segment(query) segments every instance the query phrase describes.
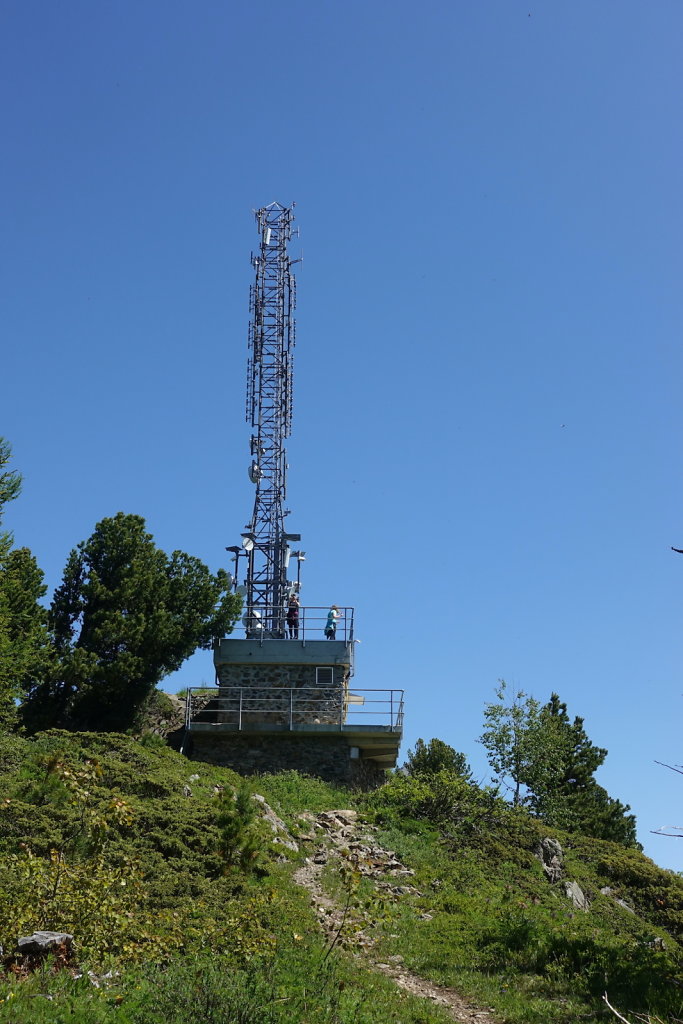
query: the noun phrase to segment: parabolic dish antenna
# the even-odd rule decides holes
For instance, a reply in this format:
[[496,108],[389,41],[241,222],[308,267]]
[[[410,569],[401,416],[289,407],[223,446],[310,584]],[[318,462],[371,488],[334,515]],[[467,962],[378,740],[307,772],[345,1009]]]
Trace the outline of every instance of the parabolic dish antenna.
[[248,610],[242,617],[242,624],[249,628],[254,628],[258,629],[262,628],[261,618],[261,614],[257,609],[252,609],[251,614]]

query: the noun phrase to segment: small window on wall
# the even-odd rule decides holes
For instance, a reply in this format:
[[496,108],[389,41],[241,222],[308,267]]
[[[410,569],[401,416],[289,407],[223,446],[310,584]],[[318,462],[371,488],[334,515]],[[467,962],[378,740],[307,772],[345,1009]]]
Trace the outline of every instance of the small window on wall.
[[332,686],[334,683],[334,669],[331,667],[316,667],[316,685],[325,686]]

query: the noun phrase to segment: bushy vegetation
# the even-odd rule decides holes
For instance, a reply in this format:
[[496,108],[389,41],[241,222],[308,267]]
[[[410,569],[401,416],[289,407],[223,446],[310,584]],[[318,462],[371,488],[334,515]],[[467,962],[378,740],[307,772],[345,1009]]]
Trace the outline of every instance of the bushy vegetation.
[[[414,883],[423,895],[401,900],[381,944],[385,955],[400,954],[413,970],[440,983],[462,989],[498,1007],[509,1021],[570,1023],[586,1015],[599,1013],[600,997],[607,989],[614,1004],[642,1013],[654,1013],[678,1021],[683,1011],[683,951],[678,941],[683,907],[683,879],[660,869],[639,852],[617,844],[551,830],[523,808],[511,808],[492,790],[483,790],[455,773],[441,770],[429,775],[397,775],[365,801],[382,829],[380,838],[416,869]],[[559,839],[565,851],[565,878],[578,882],[591,905],[587,912],[574,908],[561,882],[550,885],[534,852],[540,839],[549,835]]]
[[[683,883],[677,875],[660,870],[639,852],[614,843],[552,831],[564,846],[566,878],[577,881],[592,904],[587,912],[575,910],[560,883],[549,883],[533,850],[548,828],[523,808],[511,808],[494,790],[480,789],[463,773],[439,766],[412,774],[397,772],[377,791],[362,797],[291,772],[244,781],[227,769],[191,762],[165,747],[150,746],[124,735],[51,731],[29,740],[10,735],[0,742],[0,942],[6,950],[0,994],[14,1024],[78,1020],[84,1024],[215,1021],[383,1024],[388,1021],[430,1024],[447,1019],[442,1010],[401,993],[389,980],[363,968],[339,942],[332,950],[312,914],[307,893],[292,883],[292,870],[312,848],[306,845],[286,862],[250,796],[259,791],[296,834],[300,813],[353,805],[378,828],[377,838],[415,872],[407,891],[395,898],[376,882],[330,864],[324,876],[330,891],[363,911],[375,959],[402,958],[406,970],[455,988],[508,1021],[565,1024],[605,1013],[600,997],[606,989],[616,1006],[673,1021],[681,1017]],[[74,953],[60,971],[46,965],[25,977],[11,953],[19,935],[42,927],[74,933]]]
[[259,787],[284,815],[297,813],[296,791],[316,808],[349,802],[346,793],[291,773],[246,783],[229,770],[189,761],[166,747],[149,746],[125,735],[51,731],[29,740],[9,736],[0,741],[0,944],[11,953],[19,936],[40,929],[65,930],[75,935],[74,958],[53,975],[49,965],[23,978],[19,961],[6,954],[0,980],[0,995],[15,1024],[70,1021],[98,1024],[110,1021],[146,1022],[240,1021],[247,1024],[342,1021],[379,1024],[389,1021],[435,1024],[446,1019],[442,1012],[398,993],[388,980],[369,974],[358,986],[358,969],[346,956],[329,956],[305,893],[291,883],[291,864],[280,863],[282,848],[272,846],[272,833],[256,813],[251,794]]

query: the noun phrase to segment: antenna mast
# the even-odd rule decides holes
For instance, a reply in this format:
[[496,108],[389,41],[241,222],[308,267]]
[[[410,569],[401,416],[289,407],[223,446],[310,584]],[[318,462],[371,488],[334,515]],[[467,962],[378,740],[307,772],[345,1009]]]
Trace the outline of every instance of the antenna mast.
[[295,279],[291,267],[296,261],[289,258],[287,246],[292,236],[293,208],[275,202],[254,212],[261,241],[259,251],[251,257],[256,279],[250,290],[249,355],[247,373],[247,395],[246,418],[252,428],[250,478],[256,489],[253,515],[242,537],[242,546],[247,557],[247,567],[244,623],[249,637],[283,637],[288,596],[298,587],[286,580],[290,554],[289,541],[299,541],[300,535],[286,533],[284,528],[287,466],[284,442],[291,432],[293,351],[295,340],[294,312],[296,297]]

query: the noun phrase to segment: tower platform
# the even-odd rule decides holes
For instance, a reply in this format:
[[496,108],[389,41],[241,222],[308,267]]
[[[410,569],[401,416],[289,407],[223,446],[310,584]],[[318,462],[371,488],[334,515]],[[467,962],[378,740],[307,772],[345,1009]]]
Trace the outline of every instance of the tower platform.
[[353,663],[353,642],[340,640],[222,639],[213,653],[218,687],[189,689],[186,708],[186,735],[194,759],[224,764],[243,774],[294,769],[309,775],[369,789],[383,782],[385,769],[395,766],[403,731],[403,690],[350,690]]

